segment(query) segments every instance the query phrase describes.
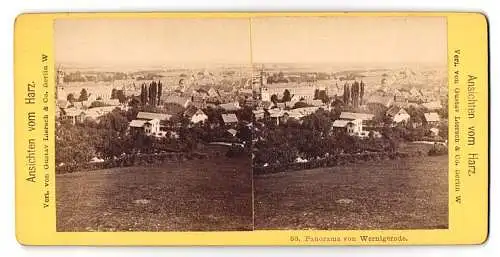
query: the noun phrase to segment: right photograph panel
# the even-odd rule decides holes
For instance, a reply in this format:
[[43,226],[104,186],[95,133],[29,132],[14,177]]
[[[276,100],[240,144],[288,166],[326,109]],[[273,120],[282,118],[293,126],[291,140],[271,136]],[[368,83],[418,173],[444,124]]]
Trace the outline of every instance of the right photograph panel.
[[258,230],[337,229],[448,229],[448,117],[447,26],[445,17],[264,17],[251,19],[251,42],[253,69],[253,90],[257,95],[258,103],[253,111],[255,118],[253,140],[254,211],[254,228]]

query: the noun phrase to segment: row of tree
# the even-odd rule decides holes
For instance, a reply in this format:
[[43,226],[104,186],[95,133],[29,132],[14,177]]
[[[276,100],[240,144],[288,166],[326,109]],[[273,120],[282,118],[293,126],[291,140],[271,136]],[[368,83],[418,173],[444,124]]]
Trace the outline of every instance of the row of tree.
[[141,86],[141,92],[140,96],[141,102],[143,105],[147,105],[156,106],[160,105],[161,98],[162,94],[162,85],[161,81],[155,82],[157,81],[152,81],[152,82],[148,84],[144,83]]
[[347,83],[344,84],[344,88],[343,99],[344,103],[348,105],[351,104],[356,108],[363,104],[363,100],[365,88],[365,85],[363,81],[359,82],[355,81],[351,86]]

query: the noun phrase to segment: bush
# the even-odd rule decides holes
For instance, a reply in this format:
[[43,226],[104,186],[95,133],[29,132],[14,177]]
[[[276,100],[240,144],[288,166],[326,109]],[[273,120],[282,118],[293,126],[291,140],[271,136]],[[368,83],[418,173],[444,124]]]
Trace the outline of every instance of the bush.
[[236,145],[232,145],[226,153],[226,157],[232,158],[237,157],[239,157],[248,156],[248,155],[244,148]]
[[333,155],[322,159],[316,159],[303,163],[292,162],[271,164],[267,166],[262,166],[258,163],[254,163],[253,170],[254,174],[264,174],[280,172],[293,171],[318,168],[323,167],[329,167],[341,165],[348,165],[354,163],[359,163],[371,160],[371,161],[397,159],[413,157],[420,157],[422,153],[418,152],[411,153],[397,152],[372,152],[370,153],[348,154]]
[[448,150],[447,146],[446,146],[442,144],[434,144],[434,146],[429,150],[428,155],[431,156],[447,155],[448,154]]

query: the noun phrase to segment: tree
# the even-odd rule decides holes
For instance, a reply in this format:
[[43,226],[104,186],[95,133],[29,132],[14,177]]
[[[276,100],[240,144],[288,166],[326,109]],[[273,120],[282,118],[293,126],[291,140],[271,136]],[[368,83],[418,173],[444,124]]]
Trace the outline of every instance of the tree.
[[83,88],[80,93],[80,95],[78,99],[78,101],[87,101],[88,99],[88,93],[86,89],[84,88]]
[[252,139],[252,132],[249,126],[244,125],[240,125],[237,131],[236,137],[240,139],[241,141],[246,142],[250,142]]
[[203,110],[207,116],[208,117],[207,122],[208,120],[208,124],[210,124],[218,126],[222,124],[223,124],[222,117],[222,110],[218,108],[215,108],[209,107]]
[[312,106],[302,101],[298,101],[300,102],[295,103],[293,108],[295,109],[300,108],[308,107]]
[[413,106],[410,106],[407,110],[407,112],[410,116],[410,124],[416,124],[421,125],[425,119],[424,112],[421,108],[417,108]]
[[141,101],[140,97],[134,96],[130,99],[130,100],[128,104],[129,106],[137,109],[141,105]]
[[95,129],[78,126],[74,126],[70,123],[63,123],[56,124],[56,134],[59,135],[55,138],[58,151],[56,151],[56,163],[74,164],[85,163],[89,161],[96,156],[96,151],[94,145],[96,145],[96,139],[93,132]]
[[323,103],[327,103],[329,100],[329,98],[325,90],[320,90],[318,93],[318,98],[316,98],[322,100]]
[[144,82],[141,86],[141,103],[143,106],[147,105],[148,101],[148,91],[147,87],[145,83]]
[[137,107],[131,106],[131,108],[129,108],[126,112],[125,116],[127,117],[128,121],[131,121],[135,119],[136,118],[139,111]]
[[75,102],[77,99],[75,97],[73,93],[71,93],[67,95],[67,101],[71,103]]
[[161,81],[158,81],[157,96],[157,103],[159,106],[161,98],[162,94],[162,85]]
[[278,101],[278,96],[275,94],[273,94],[270,99],[272,103],[273,102],[275,105]]
[[117,91],[114,87],[111,92],[111,96],[110,99],[116,99],[117,97],[116,92],[117,94]]
[[251,122],[253,119],[253,115],[252,108],[247,106],[244,106],[244,107],[236,112],[236,116],[238,117],[238,120]]
[[439,137],[440,135],[443,139],[447,140],[448,138],[448,126],[447,122],[443,122],[443,120],[439,125],[438,127],[439,131]]
[[125,95],[123,90],[116,90],[116,99],[118,99],[121,104],[122,102],[122,104],[126,102],[127,101],[127,97]]
[[289,90],[287,89],[285,89],[284,92],[282,100],[283,102],[287,102],[291,100],[291,95]]
[[314,96],[315,101],[317,99],[319,99],[319,89],[315,89]]
[[158,90],[156,81],[154,81],[150,83],[148,91],[149,91],[149,95],[148,102],[150,105],[155,106],[157,105],[157,96]]
[[360,96],[359,94],[360,100],[360,105],[363,105],[364,101],[363,97],[364,98],[365,85],[363,81],[361,81],[360,86]]
[[127,131],[129,123],[128,117],[126,112],[121,110],[117,108],[116,107],[113,111],[107,114],[100,117],[99,128],[102,128],[123,134]]

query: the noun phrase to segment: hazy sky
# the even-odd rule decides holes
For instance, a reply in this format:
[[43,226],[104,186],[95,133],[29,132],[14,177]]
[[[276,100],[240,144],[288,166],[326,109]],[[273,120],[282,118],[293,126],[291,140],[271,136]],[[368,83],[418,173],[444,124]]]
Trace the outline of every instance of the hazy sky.
[[310,63],[428,63],[446,65],[447,57],[447,38],[446,19],[441,17],[276,17],[267,18],[263,17],[250,19],[246,18],[230,19],[65,19],[55,21],[55,33],[56,61],[63,64],[68,63],[88,65],[104,65],[117,66],[187,64],[233,63],[248,64],[252,61],[257,62]]
[[61,63],[72,63],[92,65],[152,65],[194,63],[245,63],[250,64],[250,43],[249,39],[250,31],[248,19],[76,19],[72,20],[56,20],[55,25],[55,42],[56,62]]
[[302,62],[357,63],[429,63],[446,64],[447,58],[447,38],[446,19],[441,17],[313,17],[309,18],[299,17],[282,18],[254,18],[252,24],[252,39],[253,61],[258,62]]

